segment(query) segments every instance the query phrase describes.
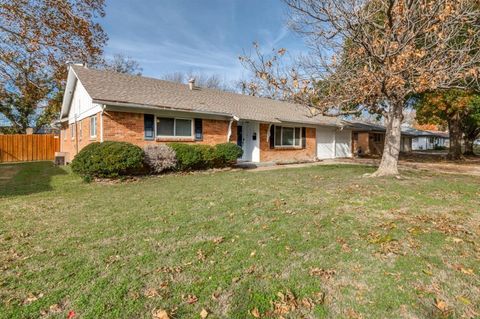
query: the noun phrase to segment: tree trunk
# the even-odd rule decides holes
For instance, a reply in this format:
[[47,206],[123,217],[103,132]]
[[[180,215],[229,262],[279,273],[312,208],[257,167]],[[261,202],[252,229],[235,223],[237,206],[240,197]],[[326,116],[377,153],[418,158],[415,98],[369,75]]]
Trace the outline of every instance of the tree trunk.
[[471,156],[475,155],[474,152],[473,145],[474,147],[474,140],[469,139],[471,138],[465,137],[464,142],[465,146],[465,150],[464,155],[468,155]]
[[384,149],[380,165],[376,172],[372,174],[373,177],[390,176],[395,176],[399,175],[398,168],[398,162],[401,144],[401,126],[403,118],[403,103],[397,103],[396,105],[392,105],[391,109],[385,118],[386,123],[386,131]]
[[451,117],[448,121],[450,140],[450,145],[449,152],[447,156],[448,160],[458,160],[462,159],[461,140],[462,140],[461,121],[460,114],[457,113]]

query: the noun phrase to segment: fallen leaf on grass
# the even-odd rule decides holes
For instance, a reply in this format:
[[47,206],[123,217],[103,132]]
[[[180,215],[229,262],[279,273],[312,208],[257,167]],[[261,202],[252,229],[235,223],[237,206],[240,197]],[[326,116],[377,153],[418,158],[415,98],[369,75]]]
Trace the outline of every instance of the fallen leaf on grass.
[[281,292],[278,292],[277,295],[279,298],[279,300],[273,302],[274,310],[274,314],[277,315],[281,315],[279,316],[286,314],[295,310],[298,308],[298,303],[296,299],[296,298],[291,291],[287,291],[285,294]]
[[169,315],[168,315],[167,311],[166,311],[162,309],[154,309],[152,313],[152,318],[155,319],[170,319]]
[[457,299],[462,302],[462,303],[466,305],[470,305],[471,303],[471,301],[467,298],[463,296],[458,296]]
[[58,304],[54,304],[49,307],[49,311],[52,313],[58,313],[62,311],[62,307]]
[[225,238],[223,237],[218,237],[213,239],[213,243],[218,244],[222,243],[223,241],[224,243]]
[[453,267],[457,270],[467,275],[475,275],[474,270],[471,268],[465,268],[463,265],[459,264],[454,264]]
[[164,266],[156,269],[156,272],[169,273],[171,274],[176,273],[181,273],[183,270],[183,268],[179,266],[172,267],[168,267]]
[[441,311],[442,312],[447,312],[448,308],[446,302],[442,300],[438,299],[435,299],[434,302],[435,307]]
[[203,261],[207,260],[206,259],[206,256],[203,250],[199,249],[197,252],[197,256],[198,260]]
[[200,317],[203,319],[207,318],[209,314],[209,313],[204,307],[200,313]]
[[336,273],[336,271],[332,269],[314,268],[312,268],[309,273],[312,276],[318,276],[323,278],[328,279],[332,278]]
[[147,288],[149,289],[145,289],[145,292],[144,290],[143,295],[147,298],[151,299],[159,296],[157,289],[153,288]]
[[363,317],[362,315],[357,312],[353,309],[348,309],[347,312],[347,316],[348,318],[357,319],[362,319]]
[[34,294],[30,293],[29,293],[27,297],[24,301],[23,304],[30,304],[35,301],[43,297],[43,293],[41,293],[36,296]]
[[250,311],[250,312],[252,316],[256,318],[260,318],[260,314],[258,309],[256,308],[255,308]]
[[189,304],[193,304],[197,302],[198,301],[198,297],[194,295],[190,294],[189,294],[183,299]]

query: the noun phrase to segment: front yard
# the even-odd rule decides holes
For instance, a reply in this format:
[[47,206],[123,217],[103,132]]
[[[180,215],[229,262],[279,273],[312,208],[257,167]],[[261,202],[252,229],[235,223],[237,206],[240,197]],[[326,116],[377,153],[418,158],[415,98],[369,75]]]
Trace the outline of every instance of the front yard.
[[404,172],[405,180],[362,178],[362,174],[374,171],[372,167],[337,165],[264,171],[237,171],[148,178],[138,181],[119,183],[85,184],[66,170],[53,167],[49,162],[0,166],[0,181],[0,318],[67,317],[69,312],[77,318],[168,318],[199,318],[208,314],[208,318],[449,318],[474,318],[480,316],[480,177],[448,175],[414,171]]

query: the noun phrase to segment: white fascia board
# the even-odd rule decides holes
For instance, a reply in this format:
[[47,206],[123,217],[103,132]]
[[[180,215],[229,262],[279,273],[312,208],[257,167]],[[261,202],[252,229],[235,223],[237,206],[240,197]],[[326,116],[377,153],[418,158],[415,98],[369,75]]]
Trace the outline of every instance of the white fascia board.
[[70,66],[69,68],[67,78],[67,80],[64,93],[60,115],[60,119],[62,119],[67,118],[69,113],[72,99],[75,89],[77,80],[78,80],[72,68]]

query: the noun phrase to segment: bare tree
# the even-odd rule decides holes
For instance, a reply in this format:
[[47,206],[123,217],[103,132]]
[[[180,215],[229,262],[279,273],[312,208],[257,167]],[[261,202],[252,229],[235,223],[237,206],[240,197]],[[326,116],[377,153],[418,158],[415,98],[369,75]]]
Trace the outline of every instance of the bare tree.
[[224,81],[223,81],[219,75],[213,74],[209,75],[191,71],[187,73],[177,72],[170,73],[163,75],[162,79],[169,81],[186,84],[191,78],[195,79],[195,85],[199,87],[215,89],[226,91],[231,91],[231,87]]
[[131,57],[120,54],[114,54],[112,58],[105,61],[104,65],[100,66],[104,69],[126,74],[137,75],[142,75],[143,70],[138,62]]
[[478,90],[478,80],[480,60],[480,33],[479,22],[480,12],[478,1],[470,0],[285,0],[290,10],[291,28],[306,38],[312,54],[299,60],[295,66],[288,69],[278,67],[278,61],[284,50],[272,55],[245,56],[241,58],[244,64],[269,86],[281,92],[283,98],[305,105],[316,110],[318,114],[335,115],[348,114],[364,108],[383,116],[387,127],[384,151],[380,167],[372,176],[398,175],[397,165],[401,139],[401,124],[404,117],[403,113],[410,96],[432,90],[453,88]]

